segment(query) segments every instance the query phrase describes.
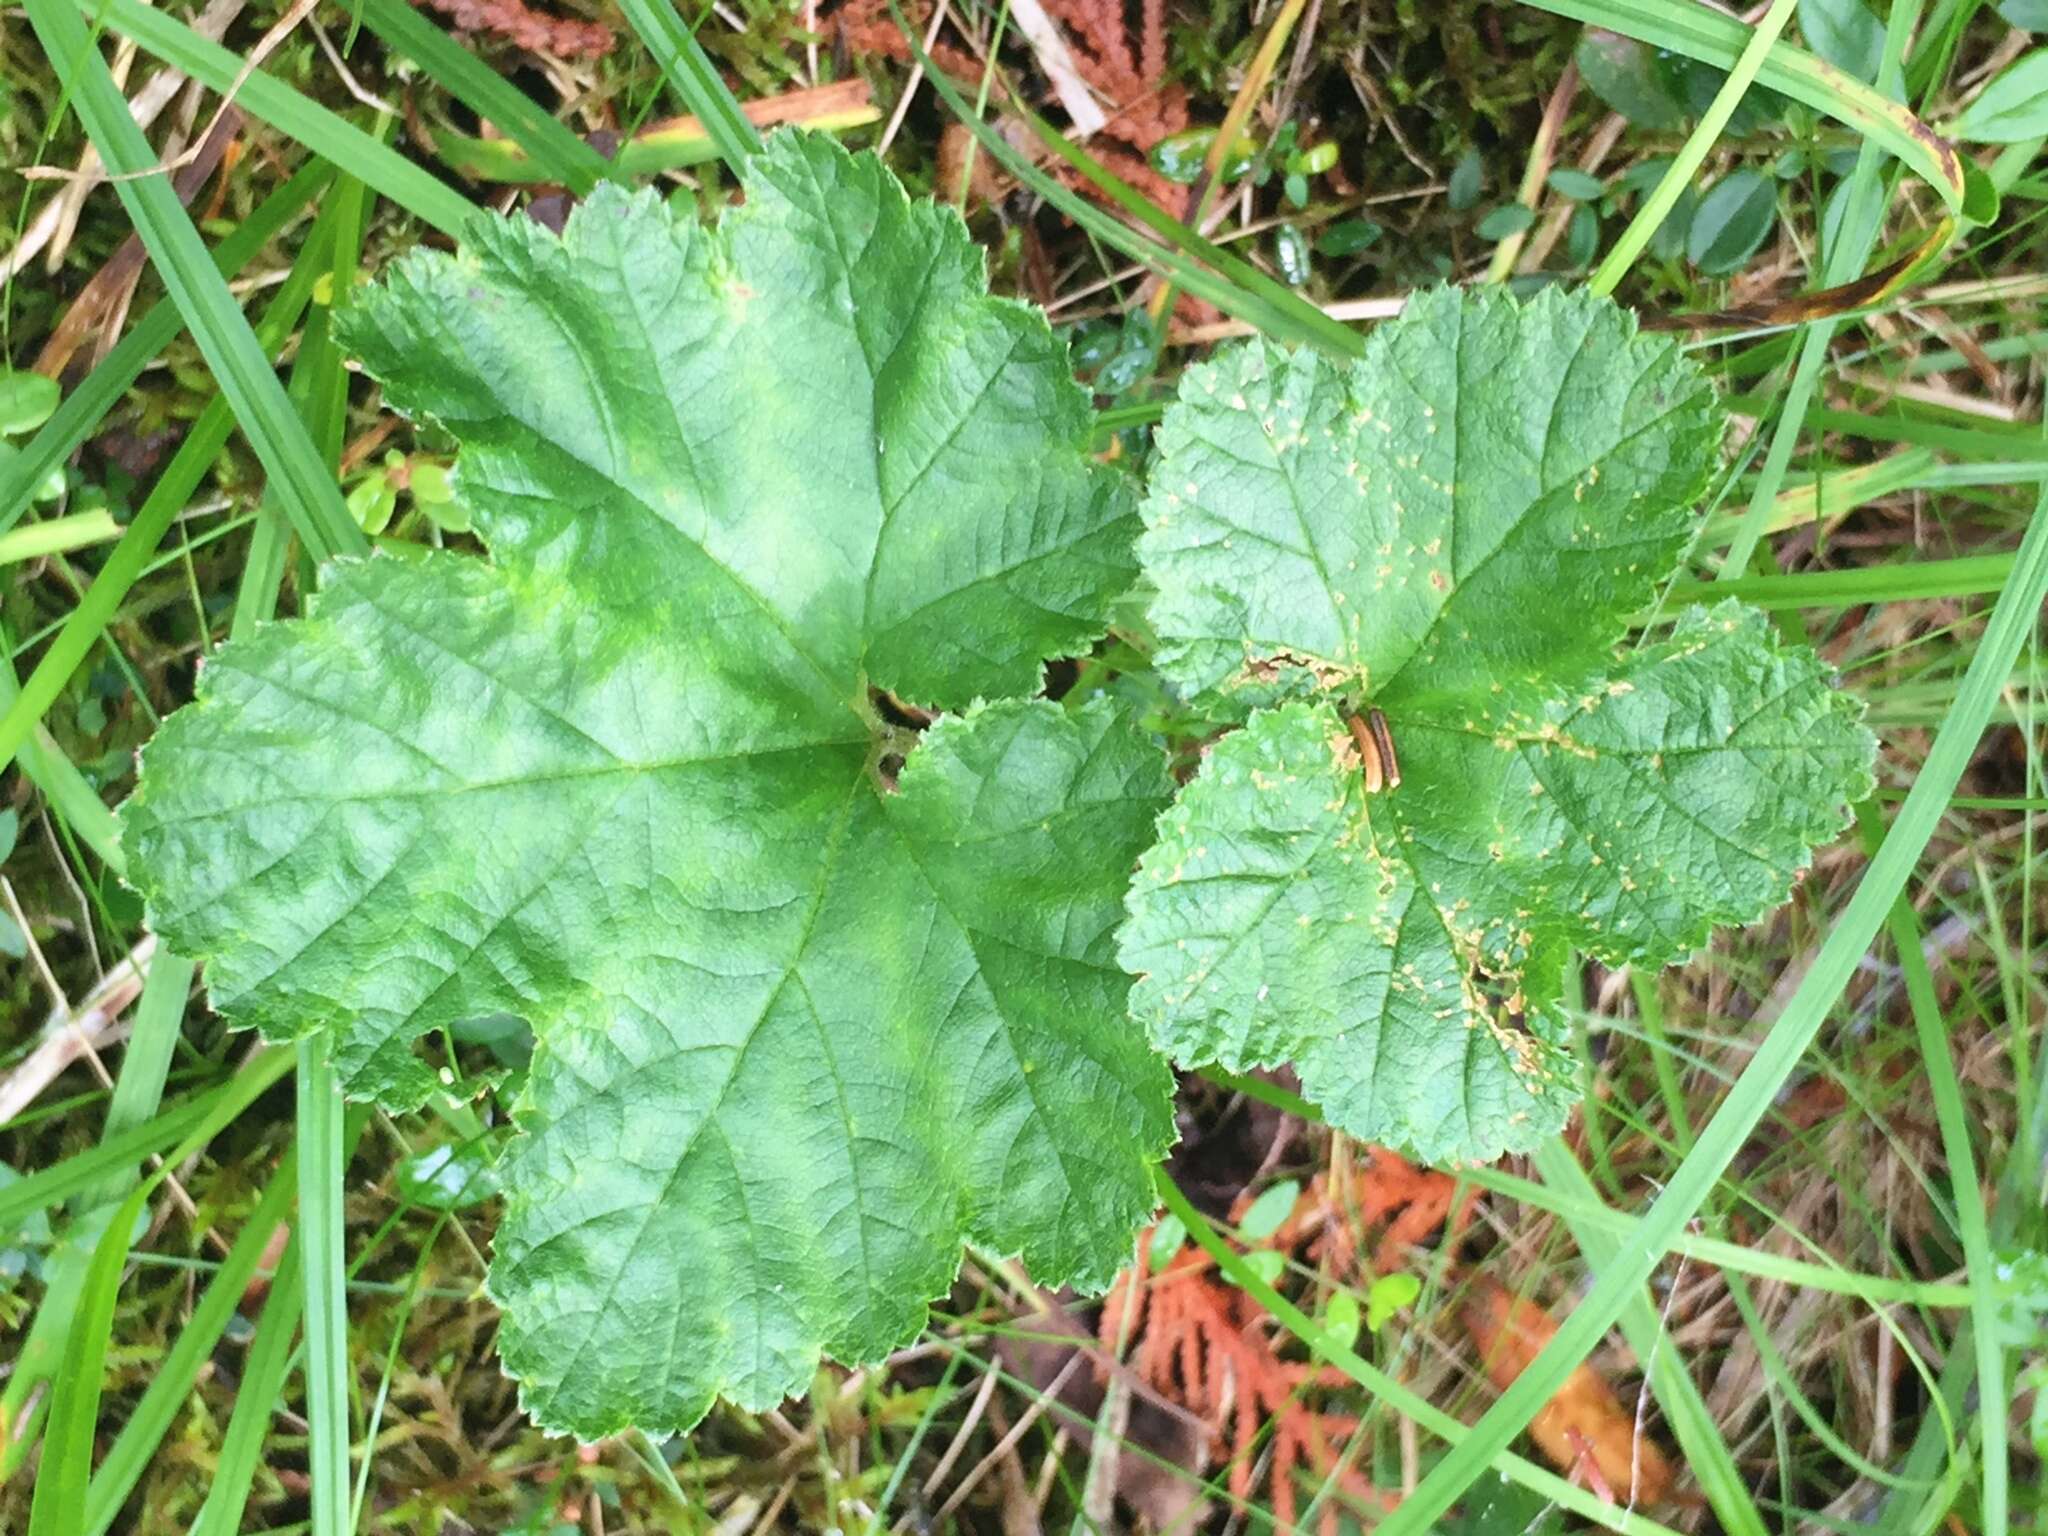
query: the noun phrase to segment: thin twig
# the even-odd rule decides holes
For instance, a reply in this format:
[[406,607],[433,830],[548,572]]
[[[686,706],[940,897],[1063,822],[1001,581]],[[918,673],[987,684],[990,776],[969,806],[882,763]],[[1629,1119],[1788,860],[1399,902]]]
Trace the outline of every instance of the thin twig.
[[[97,1049],[118,1039],[127,1027],[120,1016],[143,990],[156,944],[154,935],[147,935],[100,981],[75,1011],[67,1004],[54,1011],[46,1021],[39,1043],[13,1071],[0,1081],[0,1125],[7,1124],[27,1109],[63,1071],[83,1056],[91,1062],[105,1086],[111,1087],[111,1078],[96,1055]],[[0,878],[9,906],[19,911],[10,887]]]

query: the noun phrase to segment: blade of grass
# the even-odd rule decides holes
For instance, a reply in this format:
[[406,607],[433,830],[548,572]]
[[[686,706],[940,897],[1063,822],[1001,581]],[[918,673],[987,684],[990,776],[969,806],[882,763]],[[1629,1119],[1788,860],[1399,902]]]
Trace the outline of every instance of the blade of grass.
[[[221,94],[235,88],[235,105],[321,157],[347,169],[392,202],[446,235],[456,235],[482,212],[468,199],[373,137],[259,68],[245,75],[242,56],[211,41],[177,19],[138,0],[65,0],[67,14],[73,5],[83,7],[95,23],[133,41],[139,48]],[[148,167],[153,158],[124,169]],[[37,0],[47,9],[57,0]]]
[[[341,1093],[330,1059],[330,1035],[320,1031],[296,1044],[296,1116],[299,1208],[296,1237],[301,1245],[311,1527],[314,1536],[342,1536],[352,1528],[349,1468],[350,1417],[343,1204],[346,1161]],[[329,307],[320,305],[304,329],[291,375],[291,395],[303,415],[306,432],[331,477],[339,457],[346,428],[347,380],[343,356],[331,335]],[[326,273],[333,294],[349,293],[359,270],[364,223],[365,183],[347,175],[322,214]],[[232,622],[242,628],[275,610],[282,550],[263,537],[263,529],[278,530],[275,517],[258,524]]]
[[[0,472],[0,529],[10,529],[28,507],[33,488],[84,441],[155,356],[183,329],[183,317],[168,299],[151,306],[130,331],[67,397],[41,429]],[[213,262],[224,278],[236,275],[321,192],[334,174],[333,167],[318,163],[302,168],[254,209],[213,251]]]
[[2021,543],[2012,577],[1995,607],[1953,703],[1917,778],[1882,845],[1783,1012],[1766,1035],[1722,1105],[1642,1220],[1642,1224],[1538,1356],[1381,1527],[1377,1536],[1424,1536],[1497,1454],[1516,1439],[1637,1293],[1754,1130],[1826,1019],[1915,868],[1983,734],[2019,651],[2035,624],[2048,589],[2048,495],[2044,495]]
[[363,22],[393,50],[407,57],[458,100],[503,132],[547,178],[564,184],[581,196],[609,173],[605,158],[501,75],[402,0],[348,0]]
[[345,1169],[341,1090],[330,1060],[329,1034],[322,1030],[297,1043],[296,1145],[300,1154],[298,1236],[302,1241],[312,1536],[343,1536],[350,1529],[349,1410],[343,1202]]
[[1685,579],[1673,583],[1667,598],[1670,603],[1714,602],[1733,597],[1768,610],[1850,606],[1998,592],[2005,586],[2014,568],[2014,555],[1998,554],[1845,569],[1731,578],[1717,582]]
[[26,0],[29,16],[167,289],[185,319],[237,420],[304,541],[322,557],[369,547],[346,510],[331,475],[321,466],[274,376],[268,358],[214,266],[212,258],[157,162],[71,0]]
[[67,1339],[65,1368],[55,1374],[41,1458],[31,1505],[28,1536],[75,1536],[85,1505],[115,1305],[126,1266],[130,1237],[149,1199],[176,1166],[203,1149],[269,1085],[265,1074],[243,1069],[151,1176],[141,1182],[114,1211],[93,1254]]
[[[2048,445],[2041,442],[2028,425],[1999,430],[1989,422],[1972,429],[1900,415],[1864,414],[1818,407],[1808,410],[1805,424],[1815,432],[1836,432],[1868,441],[1905,443],[1960,455],[1997,459],[2048,462]],[[1728,408],[1739,411],[1743,406],[1731,398]],[[2040,349],[2048,352],[2048,341]]]
[[[133,1013],[131,1030],[102,1131],[103,1142],[150,1121],[159,1110],[183,1021],[195,969],[194,962],[167,953],[160,946],[151,958],[149,972]],[[114,1176],[90,1197],[98,1201],[111,1201],[125,1193],[126,1177]]]
[[[1887,920],[1900,966],[1942,1143],[1972,1297],[1972,1340],[1980,1397],[1988,1407],[1974,1417],[1980,1428],[1983,1466],[1981,1522],[1985,1536],[2005,1536],[2010,1528],[2010,1478],[2004,1355],[2000,1341],[2000,1303],[1994,1285],[1996,1268],[1969,1126],[1968,1112],[1951,1054],[1949,1037],[1926,958],[1925,937],[1917,912],[1902,894],[1893,904]],[[1859,807],[1858,827],[1867,848],[1876,848],[1883,835],[1882,817],[1869,804]]]
[[271,1418],[279,1403],[296,1353],[293,1348],[303,1295],[301,1280],[301,1238],[295,1230],[288,1242],[273,1277],[244,1365],[242,1378],[222,1441],[209,1492],[187,1536],[238,1536],[251,1485],[264,1461],[263,1453]]
[[[228,440],[234,419],[230,401],[217,396],[202,412],[112,552],[0,721],[0,761],[17,752],[111,621],[120,604]],[[250,342],[262,354],[281,345],[310,298],[320,267],[320,250],[310,243],[284,284],[277,291]],[[329,476],[327,487],[336,507],[342,506]],[[265,374],[266,383],[277,390],[276,379]],[[35,0],[44,7],[58,0]],[[351,519],[347,526],[361,538]]]
[[[1724,578],[1749,574],[1754,552],[1766,531],[1777,493],[1796,446],[1838,323],[1833,317],[1822,317],[1807,324],[1795,367],[1748,509],[1732,540],[1719,574]],[[1880,233],[1888,179],[1880,175],[1882,154],[1875,140],[1863,140],[1845,189],[1846,204],[1831,248],[1826,252],[1820,284],[1824,287],[1847,282],[1864,270]],[[1892,7],[1878,79],[1879,90],[1893,97],[1902,94],[1901,63],[1906,41],[1919,14],[1919,5],[1902,2]]]
[[[608,168],[615,178],[631,179],[704,164],[721,159],[719,148],[693,117],[685,116],[648,127],[620,144]],[[834,92],[831,102],[846,100],[852,95],[829,86],[747,104],[746,116],[760,128],[786,123],[819,132],[842,133],[880,121],[881,112],[863,99],[842,105],[828,103],[827,92]],[[547,181],[550,176],[512,141],[461,136],[438,129],[429,130],[442,161],[463,174],[480,180],[525,184]],[[819,108],[793,110],[797,96],[817,96]]]
[[[43,1298],[0,1398],[0,1420],[24,1439],[34,1433],[39,1414],[49,1406],[43,1388],[65,1364],[65,1350],[79,1299],[84,1293],[97,1245],[105,1231],[112,1206],[126,1194],[136,1179],[132,1159],[109,1167],[102,1179],[77,1194],[71,1226],[45,1261]],[[182,1019],[195,966],[159,950],[153,956],[101,1134],[102,1145],[110,1144],[156,1117]]]
[[[1900,104],[1822,62],[1809,52],[1782,42],[1775,43],[1758,68],[1756,82],[1801,102],[1837,120],[1903,162],[1934,188],[1952,216],[1962,218],[1965,198],[1963,162],[1955,148]],[[1733,68],[1751,38],[1751,29],[1734,17],[1704,6],[1672,4],[1667,0],[1529,0],[1538,8],[1598,26],[1724,69]]]
[[107,1452],[88,1487],[82,1521],[83,1536],[106,1536],[163,1440],[185,1408],[191,1391],[243,1300],[275,1232],[286,1219],[296,1188],[296,1153],[288,1149],[236,1239],[151,1375],[151,1381]]
[[[1665,1252],[1734,1272],[1788,1285],[1852,1296],[1874,1303],[1903,1303],[1920,1307],[1968,1309],[1973,1299],[1968,1286],[1910,1280],[1851,1271],[1830,1261],[1823,1250],[1814,1249],[1822,1263],[1794,1260],[1742,1245],[1685,1232]],[[1585,1226],[1604,1229],[1626,1240],[1635,1239],[1641,1219],[1596,1201],[1588,1202],[1492,1167],[1459,1169],[1459,1176],[1471,1184]],[[1256,1077],[1233,1073],[1211,1066],[1200,1073],[1220,1085],[1312,1123],[1324,1123],[1320,1110],[1299,1096]]]
[[[1162,1170],[1156,1177],[1157,1191],[1168,1210],[1182,1221],[1189,1236],[1210,1256],[1226,1279],[1244,1291],[1314,1353],[1384,1403],[1455,1446],[1469,1434],[1465,1425],[1355,1354],[1284,1297],[1245,1262]],[[1502,1475],[1558,1505],[1626,1536],[1668,1536],[1669,1527],[1606,1501],[1500,1447],[1489,1459]]]
[[36,522],[0,533],[0,565],[19,563],[112,541],[119,536],[120,528],[109,512],[102,508]]
[[[1195,206],[1188,226],[1192,232],[1202,229],[1221,187],[1224,164],[1240,141],[1263,92],[1271,79],[1280,54],[1304,10],[1307,0],[1285,0],[1268,25],[1259,45],[1244,72],[1223,119],[1213,137],[1195,188]],[[1156,326],[1167,313],[1175,298],[1172,284],[1161,284],[1146,308]],[[984,77],[983,100],[977,104],[976,117],[983,117],[989,76]]]
[[1744,97],[1794,11],[1796,0],[1776,0],[1755,28],[1706,112],[1681,146],[1658,183],[1588,281],[1588,290],[1601,296],[1611,294],[1692,183],[1696,173]]
[[1044,142],[1097,185],[1120,207],[1161,238],[1149,239],[1082,199],[1022,156],[977,113],[924,52],[920,38],[906,31],[915,56],[926,66],[929,83],[986,153],[1096,239],[1275,340],[1307,342],[1340,357],[1360,356],[1364,343],[1357,334],[1275,280],[1171,218],[1022,106],[1015,107]]
[[[1151,242],[1132,233],[1125,225],[1069,191],[1015,151],[978,117],[967,123],[971,131],[1009,170],[1109,247],[1123,252],[1272,340],[1311,344],[1335,357],[1350,358],[1363,354],[1363,337],[1290,288],[1168,214],[1029,109],[1015,107],[1042,142],[1110,198],[1113,203],[1158,238]],[[951,106],[954,97],[939,75],[932,82]]]
[[[125,859],[120,847],[117,825],[112,812],[45,728],[38,724],[20,740],[14,759],[66,826],[116,874],[125,870]],[[0,718],[13,707],[21,692],[10,654],[0,654]],[[11,652],[11,643],[5,626],[0,624],[0,653]]]
[[[1710,1509],[1730,1536],[1767,1536],[1768,1528],[1728,1445],[1647,1293],[1639,1291],[1632,1297],[1619,1318],[1623,1334],[1649,1380],[1653,1392]],[[1584,1203],[1601,1203],[1590,1179],[1563,1138],[1551,1138],[1538,1148],[1534,1162],[1544,1182]],[[1566,1218],[1574,1240],[1589,1269],[1596,1274],[1614,1261],[1623,1240],[1593,1223],[1579,1223]]]
[[658,63],[668,84],[689,113],[695,116],[718,146],[720,156],[742,181],[750,158],[761,146],[761,139],[692,32],[674,11],[673,0],[620,0],[622,11],[631,27]]
[[[0,1189],[0,1225],[12,1230],[29,1217],[53,1209],[62,1202],[84,1193],[146,1157],[159,1154],[204,1120],[228,1089],[225,1084],[160,1113],[144,1124],[107,1139],[90,1149],[28,1174]],[[288,1059],[281,1067],[273,1063],[265,1068],[273,1082],[289,1064]]]

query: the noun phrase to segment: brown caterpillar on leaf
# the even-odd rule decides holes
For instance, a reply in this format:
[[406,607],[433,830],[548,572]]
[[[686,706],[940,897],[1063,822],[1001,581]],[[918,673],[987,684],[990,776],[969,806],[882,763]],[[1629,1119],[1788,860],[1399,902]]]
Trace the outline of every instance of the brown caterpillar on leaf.
[[1346,721],[1361,756],[1366,793],[1377,793],[1383,788],[1391,789],[1401,784],[1401,771],[1393,740],[1383,713],[1373,707],[1362,717],[1354,713],[1347,715]]

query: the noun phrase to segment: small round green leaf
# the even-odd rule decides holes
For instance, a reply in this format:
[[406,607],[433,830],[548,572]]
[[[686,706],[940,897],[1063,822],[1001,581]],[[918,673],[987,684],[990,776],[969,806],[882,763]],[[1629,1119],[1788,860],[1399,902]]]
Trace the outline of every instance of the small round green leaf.
[[1361,1331],[1362,1315],[1356,1295],[1348,1290],[1337,1290],[1332,1293],[1325,1307],[1321,1321],[1324,1332],[1339,1346],[1348,1349],[1354,1345]]
[[397,1190],[403,1199],[431,1210],[454,1210],[476,1205],[501,1193],[491,1144],[479,1142],[460,1146],[446,1143],[402,1160],[396,1171]]
[[1324,174],[1336,165],[1339,148],[1334,140],[1324,140],[1290,158],[1289,169],[1310,176]]
[[1477,205],[1484,186],[1485,167],[1483,158],[1476,147],[1467,150],[1453,170],[1448,182],[1447,199],[1449,207],[1455,212],[1464,212]]
[[1374,244],[1384,232],[1382,227],[1370,219],[1356,218],[1336,222],[1325,228],[1316,242],[1316,250],[1321,254],[1335,258],[1342,258],[1357,254]]
[[1237,1226],[1241,1236],[1249,1242],[1262,1241],[1278,1230],[1293,1210],[1300,1197],[1300,1186],[1297,1180],[1287,1179],[1271,1184],[1256,1197]]
[[1649,248],[1653,256],[1662,261],[1677,261],[1685,255],[1692,225],[1699,203],[1697,188],[1687,186],[1682,189],[1665,218],[1652,235]]
[[1377,1277],[1370,1288],[1365,1322],[1369,1331],[1375,1334],[1402,1309],[1412,1304],[1421,1294],[1421,1282],[1415,1275],[1403,1270]]
[[1263,1249],[1250,1252],[1243,1256],[1247,1268],[1268,1286],[1277,1284],[1286,1267],[1285,1255],[1273,1250]]
[[1778,191],[1772,179],[1752,170],[1740,170],[1724,178],[1705,192],[1691,218],[1687,242],[1687,257],[1704,275],[1723,276],[1740,269],[1761,246],[1775,225]]
[[1605,191],[1605,184],[1597,177],[1572,167],[1556,167],[1549,172],[1547,182],[1551,189],[1568,200],[1583,202],[1599,199]]
[[1489,241],[1502,241],[1525,232],[1534,222],[1534,213],[1527,206],[1519,203],[1510,203],[1497,206],[1488,212],[1478,223],[1476,231],[1480,238]]
[[1168,1213],[1155,1225],[1147,1252],[1147,1269],[1152,1272],[1164,1270],[1186,1243],[1187,1233],[1185,1225],[1178,1215]]
[[38,373],[0,370],[0,436],[17,435],[35,430],[48,420],[61,402],[61,389],[55,381]]
[[1574,53],[1582,78],[1600,100],[1638,127],[1654,132],[1673,132],[1683,127],[1687,117],[1686,107],[1673,88],[1653,49],[1636,40],[1601,28],[1586,28]]
[[1581,268],[1590,265],[1598,250],[1599,238],[1599,218],[1594,206],[1583,204],[1574,209],[1566,233],[1566,258],[1572,266]]
[[1885,39],[1885,26],[1862,0],[1798,0],[1797,12],[1801,31],[1811,51],[1848,75],[1867,84],[1875,81],[1881,63]]

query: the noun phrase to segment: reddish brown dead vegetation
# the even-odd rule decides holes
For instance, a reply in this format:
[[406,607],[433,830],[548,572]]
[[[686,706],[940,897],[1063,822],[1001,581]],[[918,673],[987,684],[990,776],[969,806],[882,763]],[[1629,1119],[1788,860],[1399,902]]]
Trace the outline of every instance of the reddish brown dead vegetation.
[[[1530,1436],[1555,1465],[1605,1499],[1635,1507],[1660,1505],[1670,1497],[1673,1472],[1668,1460],[1591,1365],[1581,1364],[1529,1425]],[[1505,1391],[1555,1334],[1558,1327],[1548,1312],[1532,1300],[1512,1295],[1492,1278],[1480,1276],[1470,1282],[1459,1314],[1496,1386]]]
[[[1272,1424],[1264,1478],[1279,1531],[1295,1531],[1301,1486],[1331,1483],[1352,1501],[1369,1507],[1390,1508],[1391,1497],[1372,1486],[1345,1452],[1358,1417],[1319,1406],[1321,1392],[1348,1385],[1340,1371],[1280,1356],[1282,1336],[1258,1302],[1216,1275],[1208,1255],[1190,1244],[1150,1278],[1127,1269],[1104,1300],[1097,1331],[1105,1352],[1113,1355],[1120,1340],[1128,1341],[1128,1363],[1144,1383],[1210,1425],[1215,1455],[1230,1457],[1229,1488],[1234,1497],[1250,1497],[1259,1460],[1261,1430]],[[1450,1176],[1418,1168],[1385,1148],[1366,1148],[1362,1161],[1334,1180],[1319,1174],[1302,1193],[1285,1223],[1253,1247],[1280,1253],[1346,1282],[1358,1278],[1362,1234],[1378,1231],[1372,1261],[1374,1273],[1398,1267],[1410,1249],[1450,1217],[1456,1186]],[[1317,1522],[1321,1536],[1336,1536],[1341,1503],[1325,1498]],[[1240,1220],[1252,1196],[1247,1191],[1232,1214]]]
[[496,38],[536,53],[562,59],[595,58],[609,53],[617,41],[612,29],[598,22],[557,16],[535,9],[520,0],[425,0],[430,7],[448,17],[457,30]]
[[[1108,121],[1086,146],[1106,167],[1177,217],[1186,212],[1188,190],[1159,175],[1147,158],[1154,145],[1190,126],[1185,89],[1168,81],[1165,0],[1143,0],[1136,27],[1129,25],[1121,0],[1047,0],[1045,8],[1066,34],[1080,75],[1106,105]],[[905,63],[914,57],[885,0],[845,0],[832,15],[832,24],[852,54],[878,54]],[[941,34],[927,49],[936,65],[965,87],[979,86],[982,64]],[[931,0],[906,0],[901,10],[922,39],[931,21]],[[1054,172],[1092,197],[1098,195],[1090,184],[1063,165]]]

